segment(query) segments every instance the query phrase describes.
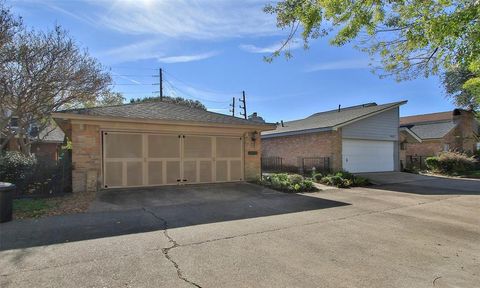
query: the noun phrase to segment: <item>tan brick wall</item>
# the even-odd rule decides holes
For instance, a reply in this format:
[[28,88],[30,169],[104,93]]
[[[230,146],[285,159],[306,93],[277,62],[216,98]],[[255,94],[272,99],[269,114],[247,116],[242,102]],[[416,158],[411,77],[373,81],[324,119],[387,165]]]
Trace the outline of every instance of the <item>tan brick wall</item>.
[[330,157],[331,164],[331,168],[335,170],[340,170],[342,166],[342,144],[341,129],[337,131],[332,131],[297,135],[262,139],[262,155],[265,157],[282,157],[284,165],[300,167],[299,158],[304,157]]
[[[260,133],[255,134],[256,141],[252,141],[252,135],[253,131],[248,133],[245,133],[244,138],[244,155],[245,153],[244,160],[244,176],[247,181],[259,179],[261,176],[261,152],[262,142],[260,138]],[[251,154],[256,154],[257,155],[248,155]]]
[[72,162],[73,166],[72,177],[72,182],[73,192],[96,191],[98,187],[101,173],[101,144],[99,127],[95,125],[79,124],[72,124]]

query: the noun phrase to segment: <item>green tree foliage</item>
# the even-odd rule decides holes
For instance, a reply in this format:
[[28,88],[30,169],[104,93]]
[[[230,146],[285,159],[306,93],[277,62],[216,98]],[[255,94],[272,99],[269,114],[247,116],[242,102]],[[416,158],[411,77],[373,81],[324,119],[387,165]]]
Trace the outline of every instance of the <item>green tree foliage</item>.
[[[163,96],[163,100],[164,102],[176,104],[198,109],[207,110],[206,106],[199,101],[197,100],[186,99],[181,97],[177,97]],[[131,99],[130,102],[131,103],[149,102],[160,101],[160,96],[155,96],[157,97],[150,97]]]
[[[373,62],[379,61],[381,64],[374,68],[383,76],[394,76],[398,81],[433,75],[459,67],[467,67],[474,75],[463,88],[473,93],[478,93],[480,81],[480,69],[474,69],[480,66],[480,1],[476,0],[455,1],[451,0],[419,0],[409,1],[371,0],[358,1],[342,0],[285,0],[265,6],[265,12],[276,15],[278,28],[291,30],[286,42],[290,41],[297,32],[298,28],[302,27],[301,35],[307,48],[309,40],[333,34],[330,43],[336,46],[341,46],[354,40],[358,40],[357,47],[371,55]],[[285,45],[266,59],[270,60],[284,52],[288,58],[291,51],[281,51],[289,45]]]
[[442,82],[446,92],[447,96],[451,98],[457,107],[471,107],[475,109],[479,107],[480,102],[478,98],[478,92],[475,96],[475,92],[464,88],[465,83],[471,79],[475,79],[475,74],[466,67],[455,67],[446,71],[442,76]]

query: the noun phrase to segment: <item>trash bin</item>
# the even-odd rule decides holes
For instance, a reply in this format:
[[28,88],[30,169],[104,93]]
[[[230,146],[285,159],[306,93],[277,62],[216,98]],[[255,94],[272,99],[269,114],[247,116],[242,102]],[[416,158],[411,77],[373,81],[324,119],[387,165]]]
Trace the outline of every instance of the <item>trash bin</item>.
[[4,182],[0,182],[0,223],[7,222],[12,220],[12,211],[13,197],[14,191],[16,187],[13,184]]

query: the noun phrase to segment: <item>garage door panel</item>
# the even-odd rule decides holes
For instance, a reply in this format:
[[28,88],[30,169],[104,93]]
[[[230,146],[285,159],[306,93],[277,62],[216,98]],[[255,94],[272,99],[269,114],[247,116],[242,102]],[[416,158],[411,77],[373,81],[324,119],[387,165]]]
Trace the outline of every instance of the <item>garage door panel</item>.
[[187,136],[183,139],[184,143],[184,152],[183,157],[188,158],[212,158],[212,137],[196,136]]
[[353,173],[362,172],[373,172],[394,171],[394,142],[390,141],[359,140],[348,139],[344,139],[342,142],[342,159],[343,169]]
[[184,180],[188,183],[196,183],[197,181],[197,162],[195,161],[184,161],[183,164],[184,173],[183,176],[183,180]]
[[226,160],[218,160],[220,161],[216,161],[216,181],[219,182],[224,182],[228,181],[228,161]]
[[230,181],[237,181],[242,180],[242,161],[240,160],[231,160],[230,163]]
[[216,156],[219,158],[224,158],[241,157],[241,153],[242,149],[241,150],[242,143],[241,139],[238,137],[216,137]]
[[127,162],[126,168],[127,170],[127,186],[142,186],[143,184],[143,162]]
[[212,161],[200,161],[200,169],[199,174],[200,177],[199,182],[206,183],[213,182],[213,173],[212,169],[213,169]]
[[148,184],[151,185],[159,185],[164,184],[163,177],[163,161],[152,161],[148,162]]
[[105,165],[105,182],[104,184],[110,187],[121,186],[122,186],[123,172],[123,163],[121,162],[107,162]]
[[180,139],[178,135],[163,135],[153,134],[148,136],[148,158],[176,158],[180,157]]
[[166,164],[166,184],[174,184],[178,183],[181,177],[180,172],[180,161],[167,161]]
[[105,135],[106,137],[106,148],[105,150],[107,158],[139,158],[143,157],[143,142],[141,134],[123,134],[109,133]]

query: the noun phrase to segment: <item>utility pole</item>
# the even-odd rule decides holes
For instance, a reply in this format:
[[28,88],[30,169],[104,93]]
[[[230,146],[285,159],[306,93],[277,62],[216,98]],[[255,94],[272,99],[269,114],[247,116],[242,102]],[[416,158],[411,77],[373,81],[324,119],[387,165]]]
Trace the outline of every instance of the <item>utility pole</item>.
[[239,99],[240,102],[243,103],[243,108],[240,104],[240,109],[243,109],[243,113],[240,112],[240,115],[244,116],[245,119],[247,119],[246,101],[245,98],[245,91],[242,91],[242,98]]
[[235,97],[232,97],[232,104],[230,104],[230,108],[231,107],[233,108],[228,111],[232,112],[232,116],[235,117]]
[[160,101],[163,101],[163,72],[162,68],[159,68],[159,72],[158,75],[154,75],[153,77],[158,77],[159,81],[158,83],[154,83],[153,85],[159,85],[159,91],[156,91],[156,93],[159,93]]

